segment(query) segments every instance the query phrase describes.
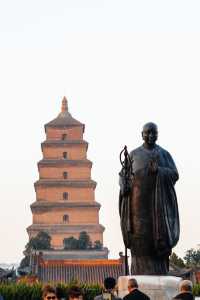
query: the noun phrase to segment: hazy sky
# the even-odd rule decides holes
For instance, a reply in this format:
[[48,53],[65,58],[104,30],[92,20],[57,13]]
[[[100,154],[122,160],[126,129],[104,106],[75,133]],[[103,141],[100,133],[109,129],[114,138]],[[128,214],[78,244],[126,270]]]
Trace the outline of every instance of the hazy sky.
[[0,94],[1,108],[0,112],[1,144],[0,169],[1,174],[0,193],[0,262],[17,262],[21,259],[23,250],[28,238],[26,229],[32,222],[30,204],[35,201],[34,181],[38,179],[37,163],[42,157],[40,143],[45,139],[44,124],[56,117],[60,110],[61,100],[64,95],[68,98],[70,111],[74,117],[86,124],[85,138],[89,143],[88,158],[94,162],[92,176],[97,182],[96,200],[101,203],[100,222],[105,226],[104,243],[110,250],[110,257],[117,257],[123,246],[119,224],[118,207],[118,173],[120,168],[119,153],[126,143],[130,151],[141,144],[141,126],[148,121],[155,121],[159,127],[159,144],[171,153],[177,165],[180,175],[180,179],[176,186],[181,220],[181,236],[176,251],[181,257],[188,248],[195,247],[200,243],[200,190],[199,186],[200,168],[200,144],[199,131],[200,111],[199,107],[200,91],[200,1],[187,0],[159,1],[75,0],[52,1],[52,0],[12,1],[0,1]]

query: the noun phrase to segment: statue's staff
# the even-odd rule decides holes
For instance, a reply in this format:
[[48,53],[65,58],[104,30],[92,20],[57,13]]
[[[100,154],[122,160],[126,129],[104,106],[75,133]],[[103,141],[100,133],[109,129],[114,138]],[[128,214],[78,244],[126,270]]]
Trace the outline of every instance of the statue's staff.
[[[126,144],[125,147],[123,149],[120,153],[120,162],[122,166],[121,174],[123,174],[124,182],[124,195],[128,196],[127,199],[127,201],[129,201],[130,193],[131,192],[130,185],[131,180],[133,176],[132,163],[132,162],[127,149],[127,148]],[[127,246],[125,242],[125,275],[129,275],[128,259],[127,252]],[[124,159],[122,159],[122,155],[124,154]],[[129,206],[129,203],[125,204]]]

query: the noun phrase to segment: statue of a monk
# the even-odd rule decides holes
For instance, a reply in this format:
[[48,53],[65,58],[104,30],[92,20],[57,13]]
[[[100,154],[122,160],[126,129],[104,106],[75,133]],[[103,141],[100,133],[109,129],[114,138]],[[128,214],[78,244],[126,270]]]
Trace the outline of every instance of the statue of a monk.
[[132,262],[132,273],[139,275],[160,275],[167,274],[169,270],[169,258],[172,249],[178,241],[179,237],[179,218],[177,200],[174,186],[179,176],[174,162],[171,156],[167,151],[156,144],[158,133],[156,124],[152,123],[148,123],[143,126],[142,135],[144,141],[143,145],[130,152],[129,159],[132,166],[133,176],[129,177],[128,184],[126,171],[123,167],[120,173],[120,185],[119,208],[122,233],[125,246],[131,250]]

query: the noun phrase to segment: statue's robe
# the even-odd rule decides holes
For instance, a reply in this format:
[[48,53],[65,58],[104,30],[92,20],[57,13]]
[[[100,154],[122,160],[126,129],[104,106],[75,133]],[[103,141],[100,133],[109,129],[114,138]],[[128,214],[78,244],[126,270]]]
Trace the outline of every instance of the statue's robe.
[[[171,250],[176,244],[179,238],[179,218],[176,194],[174,188],[175,183],[178,179],[178,173],[174,162],[170,154],[164,149],[157,145],[151,150],[148,149],[142,146],[132,151],[130,154],[134,176],[129,182],[130,193],[127,195],[124,190],[125,188],[125,178],[124,169],[120,173],[120,185],[119,208],[122,233],[125,246],[131,250],[132,262],[132,272],[135,274],[167,274],[169,267],[169,257]],[[149,163],[153,160],[158,162],[158,169],[156,173],[149,173]]]

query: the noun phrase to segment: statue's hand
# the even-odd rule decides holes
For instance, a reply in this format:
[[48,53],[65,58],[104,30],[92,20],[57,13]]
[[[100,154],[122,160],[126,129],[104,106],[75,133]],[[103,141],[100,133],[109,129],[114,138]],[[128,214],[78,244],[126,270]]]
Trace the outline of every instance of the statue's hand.
[[152,159],[149,163],[148,168],[148,173],[152,174],[153,172],[153,174],[157,173],[158,169],[158,165],[157,161],[153,160]]

